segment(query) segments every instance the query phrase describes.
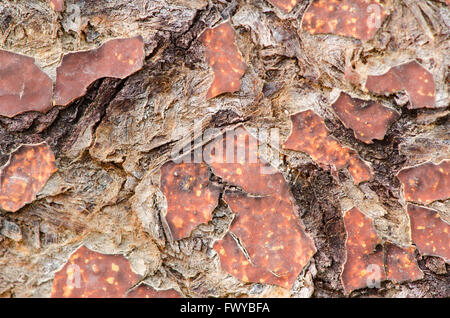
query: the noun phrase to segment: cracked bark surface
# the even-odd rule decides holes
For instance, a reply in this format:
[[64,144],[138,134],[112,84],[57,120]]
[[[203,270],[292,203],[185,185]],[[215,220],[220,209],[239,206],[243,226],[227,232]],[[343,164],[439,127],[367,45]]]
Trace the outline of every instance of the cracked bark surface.
[[[425,0],[380,0],[387,14],[372,39],[364,40],[333,34],[311,34],[302,27],[302,19],[313,0],[296,1],[292,9],[281,1],[202,0],[135,0],[131,1],[65,0],[62,11],[55,11],[47,0],[0,1],[0,50],[28,56],[55,84],[57,68],[65,54],[96,49],[110,40],[142,36],[145,54],[143,68],[124,79],[100,78],[88,87],[86,93],[65,106],[56,105],[45,113],[25,112],[13,117],[0,116],[0,166],[7,164],[11,153],[21,145],[46,143],[55,155],[57,169],[33,201],[14,213],[0,209],[0,297],[50,297],[55,276],[68,262],[72,254],[82,246],[96,253],[123,256],[129,262],[132,271],[152,292],[135,293],[157,298],[157,292],[191,297],[450,297],[450,265],[441,257],[422,254],[416,249],[413,255],[424,277],[408,282],[384,281],[375,288],[364,287],[345,294],[341,278],[346,256],[346,233],[343,218],[345,211],[355,208],[373,220],[373,227],[379,240],[404,248],[412,247],[411,224],[407,208],[409,201],[397,176],[402,169],[450,159],[450,114],[448,88],[450,57],[450,10],[445,1]],[[276,131],[279,135],[278,147],[273,143],[261,149],[261,156],[281,174],[292,195],[296,220],[314,242],[316,251],[306,266],[299,272],[290,288],[264,283],[241,281],[224,270],[214,244],[227,237],[236,215],[224,199],[225,191],[243,192],[242,197],[251,196],[252,192],[210,170],[207,181],[219,189],[218,201],[207,223],[196,224],[187,236],[178,240],[174,239],[166,219],[167,201],[161,189],[161,168],[184,148],[200,149],[215,137],[241,125],[250,131]],[[322,165],[306,153],[282,148],[292,130],[290,116],[309,109],[322,118],[330,137],[351,150],[370,165],[373,173],[370,180],[355,184],[348,170]],[[227,21],[235,33],[235,42],[246,66],[237,91],[206,98],[215,77],[201,35]],[[435,107],[414,109],[404,89],[385,95],[370,92],[365,86],[367,77],[385,74],[393,67],[415,61],[432,74],[435,85]],[[342,92],[353,98],[379,104],[398,113],[382,139],[367,143],[356,138],[355,131],[345,126],[332,107]],[[437,195],[438,199],[418,204],[423,208],[435,210],[444,224],[450,223],[450,199]],[[199,145],[190,138],[198,132],[210,132]],[[444,187],[439,194],[449,193]]]

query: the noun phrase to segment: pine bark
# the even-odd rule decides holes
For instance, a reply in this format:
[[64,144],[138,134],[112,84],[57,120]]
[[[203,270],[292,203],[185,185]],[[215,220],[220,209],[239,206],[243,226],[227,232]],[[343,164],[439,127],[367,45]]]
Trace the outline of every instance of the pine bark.
[[[390,13],[372,40],[366,41],[335,35],[313,35],[301,29],[301,20],[311,0],[300,1],[288,15],[267,1],[201,0],[65,1],[65,11],[55,12],[45,0],[16,1],[4,0],[0,2],[0,49],[33,57],[37,65],[55,81],[57,68],[63,54],[97,48],[108,40],[142,35],[145,45],[145,63],[142,69],[125,79],[102,78],[92,83],[86,94],[64,107],[56,106],[46,113],[29,112],[10,118],[0,116],[0,166],[6,163],[11,152],[20,145],[46,142],[55,154],[58,169],[34,201],[15,213],[0,211],[0,220],[12,223],[12,230],[0,233],[0,297],[50,297],[54,275],[78,246],[83,245],[102,253],[126,255],[135,271],[146,277],[145,283],[156,289],[174,288],[186,297],[346,297],[340,277],[345,259],[345,231],[342,214],[355,206],[373,219],[376,232],[383,240],[406,246],[411,244],[410,227],[400,181],[395,177],[400,169],[428,161],[437,162],[450,158],[450,132],[448,99],[450,10],[444,2],[429,0],[387,0],[383,3]],[[279,169],[288,183],[299,210],[298,215],[318,249],[311,261],[300,274],[291,290],[263,284],[245,284],[222,270],[212,244],[226,232],[231,222],[228,206],[221,200],[209,224],[198,227],[189,238],[177,242],[170,239],[164,216],[167,202],[159,189],[160,166],[170,159],[173,150],[186,144],[196,124],[209,128],[227,129],[242,124],[246,127],[278,130],[282,144],[291,132],[290,115],[310,108],[323,118],[332,137],[353,150],[373,168],[373,178],[356,186],[345,169],[336,171],[317,164],[307,153],[281,150]],[[213,78],[200,37],[203,31],[228,20],[236,34],[236,44],[247,65],[239,90],[207,100],[206,95]],[[433,74],[436,85],[436,109],[408,109],[408,95],[403,92],[382,96],[369,93],[358,81],[369,73],[384,72],[391,66],[415,59]],[[389,128],[384,138],[368,144],[357,139],[351,129],[346,128],[330,107],[341,91],[361,99],[378,101],[398,111],[401,115]],[[362,288],[351,293],[351,297],[450,297],[450,267],[440,258],[417,253],[415,257],[425,277],[421,280],[401,283],[385,281],[378,288]],[[450,200],[440,200],[429,205],[446,221],[450,221]],[[354,82],[344,75],[349,69],[359,75]]]

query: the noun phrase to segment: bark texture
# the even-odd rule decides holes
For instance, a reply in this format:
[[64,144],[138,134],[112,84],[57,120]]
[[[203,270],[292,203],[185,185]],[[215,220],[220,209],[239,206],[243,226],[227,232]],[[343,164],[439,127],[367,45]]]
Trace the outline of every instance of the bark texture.
[[[346,234],[343,217],[345,212],[355,207],[373,221],[374,230],[380,239],[404,247],[412,246],[410,219],[398,172],[403,168],[429,162],[437,163],[450,158],[450,116],[448,88],[450,57],[450,11],[445,1],[425,0],[382,0],[387,15],[372,39],[362,41],[351,37],[331,34],[312,34],[300,26],[311,0],[298,1],[290,13],[276,6],[277,1],[223,0],[66,0],[62,11],[52,9],[50,1],[34,0],[20,1],[0,0],[0,49],[29,56],[55,83],[57,67],[65,54],[98,48],[111,39],[142,37],[145,51],[144,65],[139,71],[123,79],[101,78],[91,84],[84,95],[65,106],[55,106],[46,113],[26,112],[13,117],[0,116],[0,166],[7,163],[11,153],[21,145],[47,143],[55,155],[57,170],[32,202],[14,213],[0,210],[0,297],[50,297],[56,272],[65,266],[71,254],[82,245],[102,254],[121,254],[129,260],[132,270],[141,277],[141,282],[157,290],[174,289],[184,297],[347,297],[340,277],[346,257]],[[246,283],[225,272],[213,244],[224,237],[233,221],[234,214],[223,198],[224,191],[234,187],[213,173],[209,178],[220,191],[219,200],[208,223],[196,226],[188,238],[174,240],[166,220],[167,201],[160,188],[160,170],[174,151],[190,143],[195,126],[223,131],[242,124],[245,128],[276,129],[280,137],[279,147],[267,146],[264,158],[281,172],[289,187],[298,212],[296,216],[314,242],[317,251],[296,278],[292,288],[256,282]],[[356,153],[372,170],[372,179],[356,184],[347,169],[337,170],[316,162],[309,153],[282,148],[292,129],[290,115],[311,109],[323,119],[330,136]],[[206,55],[202,33],[223,23],[229,22],[235,33],[236,45],[246,65],[238,90],[207,99],[214,74]],[[379,287],[355,289],[349,297],[450,297],[450,267],[441,257],[423,255],[416,249],[414,257],[423,273],[423,278],[412,282],[383,281]],[[435,83],[435,107],[414,109],[404,89],[387,95],[371,93],[363,86],[367,76],[385,74],[390,68],[414,60],[431,73]],[[353,131],[345,126],[332,107],[342,91],[355,98],[381,104],[392,111],[384,137],[361,141]],[[447,197],[423,205],[438,212],[443,221],[450,222],[450,201]]]

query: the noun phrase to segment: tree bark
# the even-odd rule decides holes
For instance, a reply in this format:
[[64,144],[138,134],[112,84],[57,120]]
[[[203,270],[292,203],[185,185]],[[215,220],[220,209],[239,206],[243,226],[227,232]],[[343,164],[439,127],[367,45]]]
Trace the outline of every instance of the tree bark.
[[[12,117],[0,116],[0,166],[7,164],[11,154],[19,145],[46,142],[55,155],[57,169],[33,201],[14,213],[0,210],[0,290],[1,297],[50,297],[55,275],[67,262],[71,254],[81,245],[100,253],[124,255],[145,284],[156,290],[174,289],[184,297],[450,297],[449,265],[440,257],[426,255],[415,249],[414,258],[423,274],[423,279],[404,282],[386,280],[374,288],[364,287],[345,294],[341,276],[346,257],[346,231],[343,214],[355,206],[373,222],[374,230],[380,239],[403,247],[414,246],[403,188],[396,174],[402,169],[428,162],[439,163],[450,158],[450,132],[448,99],[450,10],[446,3],[434,0],[383,0],[387,14],[373,38],[368,40],[333,34],[312,34],[300,24],[312,1],[301,1],[288,13],[275,5],[277,1],[199,0],[65,1],[63,12],[54,11],[47,0],[18,1],[4,0],[0,2],[0,49],[33,57],[37,66],[55,82],[57,68],[66,53],[96,49],[111,39],[142,36],[145,53],[144,65],[139,71],[123,79],[101,78],[92,83],[85,94],[66,106],[56,105],[46,113],[28,112]],[[228,231],[235,215],[223,198],[225,189],[233,186],[213,174],[210,181],[223,188],[209,223],[197,225],[187,239],[175,240],[165,217],[168,202],[161,189],[161,166],[173,158],[174,151],[192,143],[192,134],[214,128],[221,132],[240,126],[279,134],[279,142],[268,146],[262,156],[284,176],[294,200],[297,221],[304,224],[305,233],[311,237],[317,250],[290,288],[255,282],[244,282],[225,271],[214,246]],[[294,128],[290,115],[310,110],[322,118],[331,138],[351,150],[373,170],[370,180],[355,184],[347,168],[337,168],[318,162],[310,153],[282,148]],[[215,74],[209,64],[202,33],[227,21],[234,31],[236,46],[246,65],[238,90],[206,99]],[[364,85],[367,76],[385,74],[390,68],[414,60],[432,74],[436,88],[436,101],[433,108],[412,109],[410,96],[402,89],[388,95],[369,92]],[[399,114],[382,139],[367,143],[357,138],[353,130],[345,126],[332,107],[341,92],[362,100],[377,102]],[[438,212],[443,222],[450,222],[450,200],[445,198],[423,205]]]

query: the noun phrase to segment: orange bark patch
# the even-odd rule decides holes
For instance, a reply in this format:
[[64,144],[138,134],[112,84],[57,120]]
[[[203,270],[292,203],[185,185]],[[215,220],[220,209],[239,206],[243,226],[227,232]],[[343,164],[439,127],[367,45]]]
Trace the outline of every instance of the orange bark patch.
[[270,4],[271,3],[278,8],[286,13],[288,13],[301,1],[299,0],[269,0]]
[[60,12],[64,11],[64,0],[49,0],[50,4],[50,5],[54,11]]
[[286,197],[288,196],[287,188],[283,176],[272,166],[261,158],[258,153],[258,149],[259,141],[250,134],[247,130],[242,127],[237,128],[226,132],[224,138],[219,138],[206,146],[204,152],[205,160],[211,167],[215,175],[219,176],[227,182],[240,187],[246,192],[264,195],[280,195]]
[[103,77],[125,78],[142,68],[144,59],[144,45],[142,37],[138,36],[133,38],[125,39],[117,39],[109,41],[97,49],[87,51],[71,53],[64,56],[61,64],[57,69],[55,100],[56,105],[66,105],[77,98],[84,95],[89,85],[96,80]]
[[384,257],[382,249],[377,250],[376,247],[383,242],[378,238],[374,229],[372,219],[365,216],[356,208],[353,208],[344,214],[344,223],[347,234],[346,249],[347,256],[341,277],[345,292],[347,294],[356,289],[367,287],[370,282],[380,282],[386,279],[386,275],[384,271]]
[[448,263],[450,260],[450,225],[441,219],[437,211],[410,204],[409,203],[407,208],[411,223],[412,240],[422,254],[441,257]]
[[403,186],[403,192],[406,200],[412,202],[429,204],[430,203],[437,200],[444,200],[450,198],[450,160],[445,160],[440,163],[436,164],[429,162],[415,166],[402,169],[397,175]]
[[387,279],[396,282],[413,281],[418,280],[423,278],[423,273],[420,269],[416,261],[414,254],[415,249],[413,246],[406,248],[402,248],[388,242],[384,244],[385,251],[386,269]]
[[128,293],[126,297],[129,298],[181,298],[181,295],[176,291],[172,289],[168,290],[163,290],[157,291],[154,289],[146,285],[141,285],[132,291]]
[[1,50],[0,51],[0,115],[10,117],[29,111],[47,112],[52,106],[52,95],[53,85],[51,79],[38,67],[34,63],[34,59],[29,57]]
[[322,118],[320,117],[311,110],[307,110],[291,116],[292,126],[292,130],[291,134],[282,148],[305,152],[309,154],[315,162],[325,165],[330,165],[340,169],[347,167],[354,180],[355,185],[361,182],[370,180],[372,172],[370,167],[358,157],[355,151],[343,146],[337,141],[333,137],[329,136],[329,133]]
[[[287,183],[280,172],[259,156],[258,149],[258,141],[244,127],[237,127],[212,141],[203,147],[204,163],[185,163],[175,164],[169,161],[161,168],[161,188],[168,201],[168,224],[178,224],[178,232],[189,233],[192,227],[186,220],[185,214],[194,211],[203,206],[207,206],[208,218],[199,222],[205,222],[210,219],[210,214],[217,204],[219,191],[210,185],[208,164],[215,174],[229,184],[239,187],[247,193],[226,191],[224,198],[230,208],[237,215],[231,226],[231,232],[213,246],[219,254],[223,269],[244,282],[257,282],[274,284],[290,288],[299,273],[316,251],[313,240],[304,232],[302,222],[296,218],[294,202]],[[193,199],[198,189],[206,189]],[[244,252],[240,249],[237,240],[243,247]],[[177,214],[169,214],[173,209]],[[209,190],[214,194],[207,194]]]
[[433,75],[416,61],[412,61],[407,63],[396,66],[392,68],[385,74],[376,76],[368,76],[366,83],[366,88],[371,92],[385,95],[404,90],[408,95],[410,103],[408,106],[409,109],[426,108],[435,108],[435,84]]
[[[296,217],[293,199],[288,186],[281,173],[259,156],[258,151],[258,140],[250,135],[248,131],[241,126],[227,133],[224,139],[213,142],[212,155],[209,163],[213,169],[215,175],[220,176],[224,181],[240,187],[251,195],[240,192],[226,191],[224,199],[230,208],[236,215],[230,229],[232,234],[228,234],[213,246],[219,255],[222,266],[228,273],[245,282],[258,282],[278,285],[290,289],[295,279],[316,251],[313,240],[304,231],[303,224]],[[231,149],[235,155],[227,158],[226,151]],[[246,254],[240,249],[232,235],[239,241]]]
[[355,98],[351,98],[348,94],[342,93],[332,106],[337,115],[344,125],[344,126],[353,130],[356,138],[366,143],[372,143],[373,139],[382,140],[391,124],[400,117],[398,112],[375,102],[370,102]]
[[201,37],[201,39],[205,47],[205,52],[208,62],[214,73],[214,78],[210,88],[209,89],[206,98],[210,99],[223,93],[228,92],[232,93],[239,90],[241,84],[240,79],[243,75],[247,67],[240,52],[237,47],[235,37],[235,33],[229,22],[220,25],[214,28],[206,30]]
[[55,278],[53,282],[51,297],[54,298],[115,298],[124,297],[129,289],[138,282],[139,276],[133,272],[127,259],[121,255],[107,255],[98,253],[82,246],[70,257],[66,265],[59,271],[55,274]]
[[37,194],[45,185],[50,177],[57,169],[55,163],[55,158],[53,153],[46,143],[34,145],[23,145],[11,154],[9,161],[0,171],[0,208],[10,212],[15,212],[27,204],[32,202],[35,198]]
[[313,34],[325,34],[329,33],[338,35],[351,37],[365,41],[373,38],[376,32],[381,25],[388,14],[378,0],[344,0],[340,1],[332,0],[313,0],[303,16],[302,21],[302,28]]
[[203,163],[183,163],[177,164],[171,161],[163,165],[161,169],[161,189],[167,200],[167,212],[165,216],[171,230],[173,237],[177,240],[189,236],[192,230],[201,223],[206,223],[211,220],[211,214],[217,205],[220,189],[212,185],[209,180],[210,174],[208,166]]
[[314,244],[310,237],[304,233],[303,228],[297,223],[292,204],[288,201],[273,196],[257,197],[252,197],[242,193],[225,192],[224,199],[236,216],[231,226],[230,230],[238,239],[249,256],[246,257],[229,233],[225,238],[214,246],[221,260],[222,267],[232,275],[245,282],[258,282],[278,285],[287,288],[291,288],[293,283],[300,272],[314,254],[315,250]]
[[423,274],[416,261],[414,255],[415,247],[401,248],[389,242],[383,244],[382,240],[378,238],[373,226],[373,222],[371,218],[367,217],[356,208],[352,208],[344,214],[344,223],[347,234],[346,249],[346,259],[341,276],[341,279],[344,287],[344,291],[347,295],[352,291],[361,288],[370,287],[374,287],[382,281],[388,279],[396,282],[413,281],[423,278]]

